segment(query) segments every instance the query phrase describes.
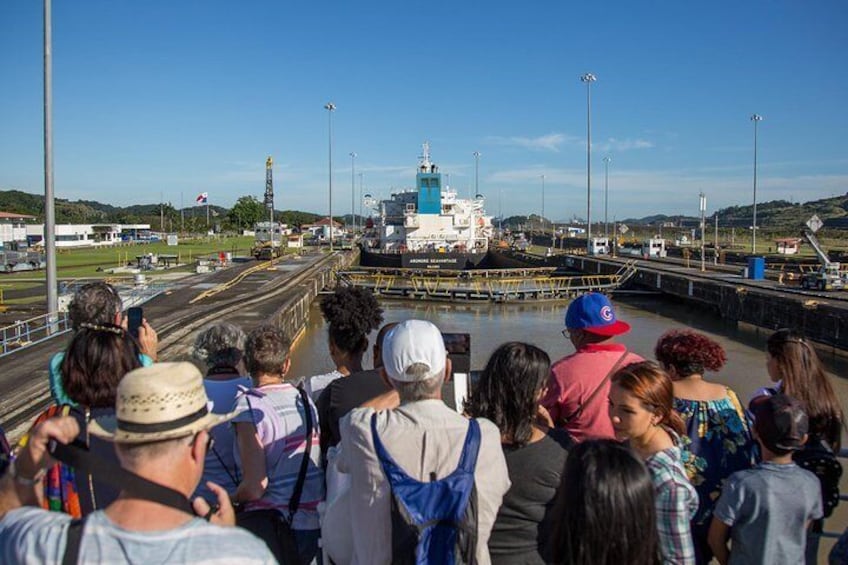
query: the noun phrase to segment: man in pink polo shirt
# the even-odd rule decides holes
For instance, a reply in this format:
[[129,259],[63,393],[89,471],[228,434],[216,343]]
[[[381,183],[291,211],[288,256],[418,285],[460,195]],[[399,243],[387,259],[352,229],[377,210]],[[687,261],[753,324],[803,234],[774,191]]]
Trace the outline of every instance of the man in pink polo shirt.
[[614,438],[613,428],[608,415],[608,395],[612,373],[619,368],[643,360],[640,356],[628,352],[623,344],[614,343],[613,337],[630,331],[630,325],[617,319],[611,303],[607,297],[598,293],[589,293],[579,297],[570,303],[565,316],[565,328],[562,332],[574,345],[576,352],[561,359],[553,365],[547,392],[541,403],[548,411],[555,425],[566,429],[577,442],[590,438]]

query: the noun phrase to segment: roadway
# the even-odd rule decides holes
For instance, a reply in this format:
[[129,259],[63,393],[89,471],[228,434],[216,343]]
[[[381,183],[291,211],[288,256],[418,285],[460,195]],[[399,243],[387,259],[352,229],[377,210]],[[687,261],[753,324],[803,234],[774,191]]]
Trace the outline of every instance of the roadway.
[[[226,321],[238,324],[247,330],[263,322],[284,303],[303,278],[324,262],[325,255],[321,253],[299,257],[286,256],[272,267],[254,272],[236,284],[228,284],[241,273],[257,265],[255,261],[234,263],[232,267],[209,274],[192,275],[177,281],[166,291],[143,305],[144,315],[159,335],[159,361],[190,360],[191,347],[197,330],[211,322]],[[0,360],[0,424],[11,438],[15,438],[25,431],[33,417],[50,403],[47,366],[50,357],[67,346],[71,338],[69,333],[8,355]],[[224,290],[212,297],[189,303],[204,291],[221,285]]]

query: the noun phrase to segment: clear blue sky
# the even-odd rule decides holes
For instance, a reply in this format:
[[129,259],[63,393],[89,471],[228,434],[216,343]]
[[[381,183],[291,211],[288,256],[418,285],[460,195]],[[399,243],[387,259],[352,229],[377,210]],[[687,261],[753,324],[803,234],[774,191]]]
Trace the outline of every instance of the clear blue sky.
[[[848,1],[744,1],[683,2],[439,1],[352,2],[173,0],[53,0],[55,188],[59,198],[99,200],[117,205],[166,201],[189,204],[199,192],[209,191],[211,203],[228,206],[243,194],[263,195],[265,157],[275,157],[276,208],[327,212],[328,101],[334,101],[334,214],[350,212],[352,150],[367,192],[386,197],[391,189],[412,186],[421,143],[430,140],[434,160],[462,195],[474,189],[474,151],[480,151],[479,189],[487,198],[487,210],[497,215],[499,198],[505,215],[538,212],[541,207],[541,175],[546,175],[546,215],[557,221],[586,213],[586,88],[578,76],[592,71],[593,175],[593,219],[602,214],[605,154],[609,156],[610,219],[660,212],[698,214],[698,191],[707,193],[708,209],[752,202],[753,112],[760,113],[758,201],[778,198],[808,200],[848,192],[848,32]],[[38,0],[4,0],[0,5],[0,188],[42,193],[42,7]]]

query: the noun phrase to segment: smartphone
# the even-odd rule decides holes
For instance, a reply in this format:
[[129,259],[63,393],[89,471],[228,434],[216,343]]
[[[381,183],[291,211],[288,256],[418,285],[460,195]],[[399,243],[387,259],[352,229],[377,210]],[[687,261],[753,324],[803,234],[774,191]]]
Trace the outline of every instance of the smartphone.
[[471,356],[471,338],[469,333],[442,333],[445,347],[452,365],[452,372],[449,380],[444,383],[442,390],[442,398],[446,405],[459,413],[463,412],[465,400],[468,396],[470,389],[469,377]]
[[127,309],[128,331],[131,335],[137,338],[139,337],[139,328],[142,324],[143,320],[143,310],[139,307],[131,307]]

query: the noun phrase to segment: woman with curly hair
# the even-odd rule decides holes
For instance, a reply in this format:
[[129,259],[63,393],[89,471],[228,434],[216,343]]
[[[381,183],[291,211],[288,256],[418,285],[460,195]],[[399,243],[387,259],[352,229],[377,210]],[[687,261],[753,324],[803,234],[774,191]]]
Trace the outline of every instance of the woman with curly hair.
[[334,380],[352,373],[362,371],[362,359],[368,348],[368,334],[378,328],[383,321],[382,310],[373,294],[367,289],[351,287],[337,287],[334,293],[325,297],[320,304],[322,314],[328,326],[328,345],[330,355],[336,368],[332,372],[311,377],[306,383],[306,390],[313,401],[317,401],[322,391]]
[[704,380],[705,371],[717,372],[725,365],[726,355],[721,345],[699,332],[684,329],[670,331],[661,336],[655,347],[655,357],[673,380],[674,408],[684,421],[687,433],[682,438],[683,460],[686,471],[699,496],[699,508],[691,524],[697,563],[708,563],[712,555],[707,538],[713,510],[725,479],[732,473],[751,467],[753,442],[745,413],[734,391],[728,387]]
[[560,477],[573,440],[565,430],[540,426],[536,421],[540,399],[550,375],[550,359],[546,353],[533,345],[517,342],[510,342],[502,345],[493,352],[465,407],[466,414],[475,418],[487,418],[500,429],[501,441],[512,485],[504,497],[491,533],[488,545],[492,564],[520,563],[525,564],[550,562],[547,552],[550,537],[549,512],[560,484]]

